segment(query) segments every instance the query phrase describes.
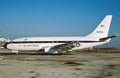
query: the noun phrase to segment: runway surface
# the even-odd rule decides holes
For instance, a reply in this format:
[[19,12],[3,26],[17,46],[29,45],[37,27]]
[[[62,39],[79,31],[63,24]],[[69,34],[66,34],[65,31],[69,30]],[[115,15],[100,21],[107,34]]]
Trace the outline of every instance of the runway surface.
[[22,53],[18,55],[14,54],[9,52],[11,51],[2,49],[0,51],[0,78],[119,78],[120,76],[120,53],[102,53],[84,52],[72,52],[72,54],[66,55],[43,55],[32,53],[28,54],[26,53]]

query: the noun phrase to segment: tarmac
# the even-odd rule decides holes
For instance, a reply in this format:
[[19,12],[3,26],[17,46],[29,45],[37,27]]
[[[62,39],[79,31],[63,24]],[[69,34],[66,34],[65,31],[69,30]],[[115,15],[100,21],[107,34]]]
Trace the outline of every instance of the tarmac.
[[120,78],[120,53],[103,53],[85,52],[75,52],[77,51],[70,53],[72,54],[64,55],[44,55],[32,53],[21,53],[17,55],[13,53],[12,53],[8,50],[0,49],[0,78]]

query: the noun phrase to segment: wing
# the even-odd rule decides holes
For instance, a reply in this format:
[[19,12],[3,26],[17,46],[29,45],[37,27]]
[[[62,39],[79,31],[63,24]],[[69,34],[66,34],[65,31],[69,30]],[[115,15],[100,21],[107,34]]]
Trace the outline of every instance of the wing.
[[58,52],[56,53],[67,51],[75,47],[75,44],[79,42],[66,42],[68,43],[59,44],[61,45],[56,45],[52,47],[46,47],[44,48],[45,52],[47,52],[51,53]]

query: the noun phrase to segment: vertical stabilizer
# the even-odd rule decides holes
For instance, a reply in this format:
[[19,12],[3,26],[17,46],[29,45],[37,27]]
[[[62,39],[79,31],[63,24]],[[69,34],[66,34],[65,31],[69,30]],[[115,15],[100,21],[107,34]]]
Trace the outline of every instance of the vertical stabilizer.
[[101,38],[109,36],[108,35],[109,30],[112,18],[112,15],[107,15],[103,20],[92,33],[91,33],[86,37],[92,37]]

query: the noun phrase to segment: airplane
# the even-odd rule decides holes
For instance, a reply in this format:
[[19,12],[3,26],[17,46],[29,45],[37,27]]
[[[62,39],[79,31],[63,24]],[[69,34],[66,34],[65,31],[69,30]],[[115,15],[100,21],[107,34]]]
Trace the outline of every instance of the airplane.
[[59,53],[63,52],[61,53],[67,53],[65,52],[76,50],[88,48],[104,44],[109,43],[112,38],[117,37],[116,35],[108,36],[108,34],[112,18],[112,15],[107,15],[103,20],[96,28],[93,32],[85,36],[79,37],[81,36],[75,37],[27,37],[15,39],[11,41],[4,44],[4,48],[9,49],[14,53],[18,53],[20,51],[44,51],[46,53],[55,53],[55,54]]

